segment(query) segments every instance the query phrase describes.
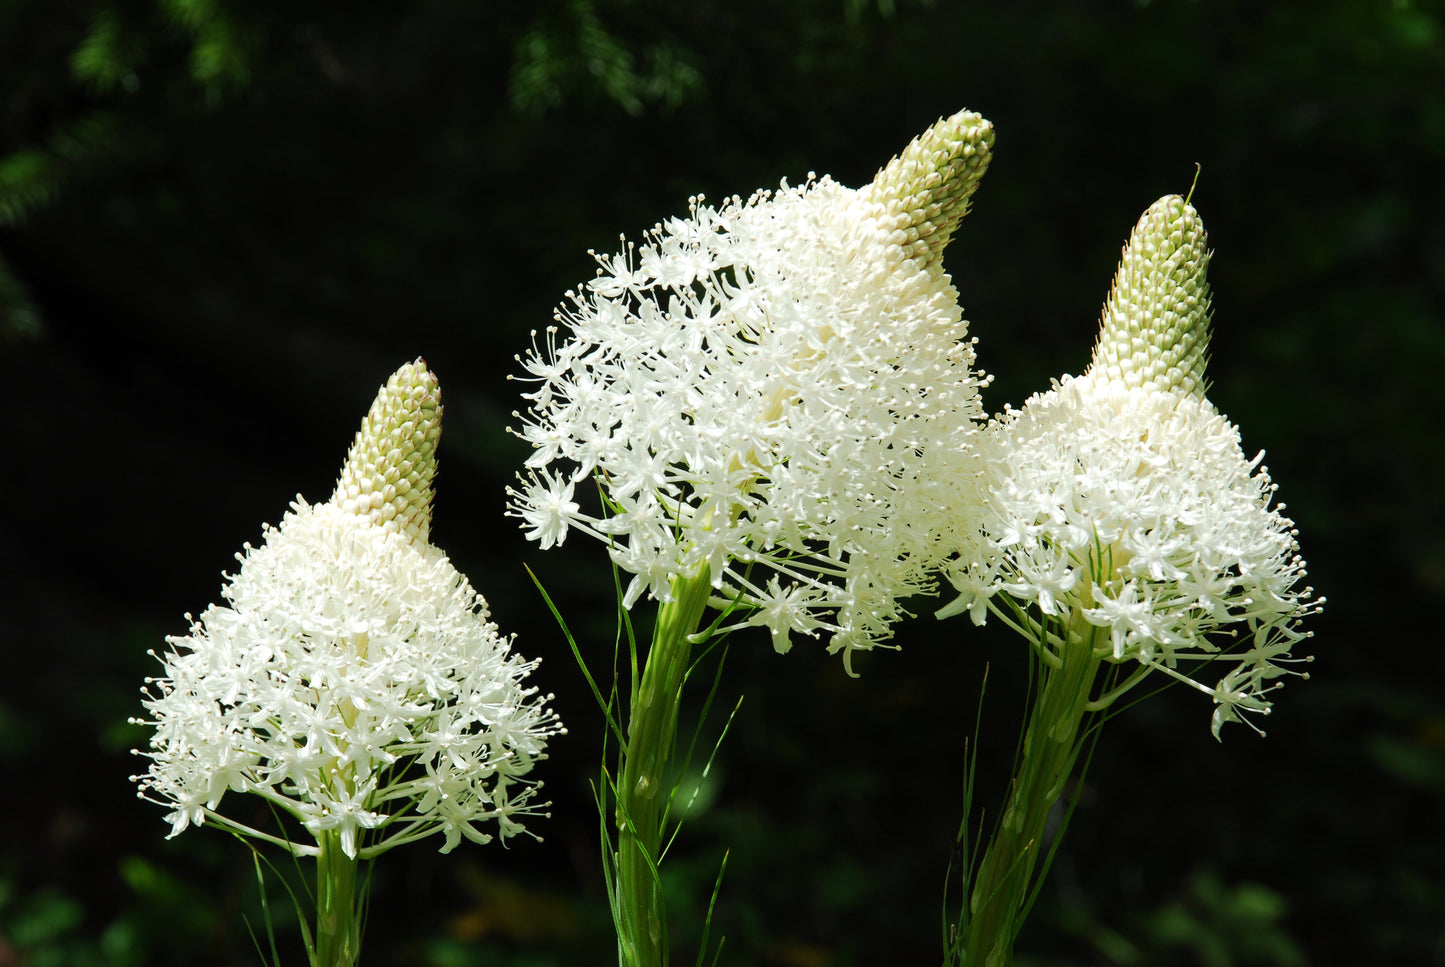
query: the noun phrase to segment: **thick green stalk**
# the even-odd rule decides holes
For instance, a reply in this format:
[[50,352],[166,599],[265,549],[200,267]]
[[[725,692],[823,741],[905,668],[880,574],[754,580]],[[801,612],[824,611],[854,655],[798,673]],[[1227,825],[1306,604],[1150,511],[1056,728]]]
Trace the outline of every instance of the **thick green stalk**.
[[1058,669],[1040,662],[1042,683],[1031,711],[1017,772],[1003,816],[974,878],[965,960],[966,967],[1005,967],[1011,962],[1014,943],[1040,851],[1048,812],[1061,794],[1081,748],[1080,728],[1100,664],[1093,647],[1100,630],[1087,624],[1076,609],[1069,618]]
[[660,855],[668,793],[664,786],[673,749],[682,686],[690,659],[692,635],[697,632],[711,591],[709,571],[705,565],[697,575],[672,582],[673,599],[660,607],[652,643],[632,694],[627,739],[617,790],[618,804],[617,900],[619,907],[619,959],[623,967],[665,967],[667,960],[665,911],[655,871]]
[[312,967],[353,967],[359,960],[361,937],[361,924],[358,915],[357,874],[359,860],[346,855],[342,848],[340,833],[330,829],[319,836],[320,852],[317,859],[317,875],[315,955]]

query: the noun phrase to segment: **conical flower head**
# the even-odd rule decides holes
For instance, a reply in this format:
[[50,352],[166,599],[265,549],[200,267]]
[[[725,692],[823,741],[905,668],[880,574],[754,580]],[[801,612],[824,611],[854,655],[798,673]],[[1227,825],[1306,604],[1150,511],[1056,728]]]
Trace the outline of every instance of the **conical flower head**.
[[[965,460],[981,409],[973,350],[954,287],[937,256],[964,212],[991,153],[993,127],[975,113],[963,112],[936,124],[861,189],[849,189],[824,176],[713,207],[693,198],[688,218],[672,218],[614,256],[597,255],[598,275],[565,302],[546,336],[524,361],[530,406],[517,433],[534,446],[511,509],[545,550],[578,529],[606,543],[616,565],[634,575],[623,600],[629,608],[644,593],[668,601],[673,581],[708,571],[717,590],[749,623],[767,625],[780,652],[796,633],[830,636],[830,650],[848,652],[887,640],[904,598],[933,586],[937,507],[950,503],[956,473],[924,473],[940,461]],[[574,491],[588,477],[604,491],[604,505],[586,508]]]
[[1205,275],[1210,256],[1203,224],[1196,210],[1178,195],[1168,195],[1153,203],[1138,221],[1125,248],[1104,309],[1101,327],[1089,374],[1131,387],[1162,389],[1203,397],[1207,387],[1204,375],[1210,331],[1210,291]]
[[[1292,520],[1284,516],[1261,455],[1245,457],[1239,431],[1206,399],[1204,377],[1209,321],[1205,234],[1196,211],[1176,195],[1151,205],[1133,232],[1109,297],[1092,365],[1083,377],[1065,376],[991,424],[980,446],[982,469],[976,526],[989,551],[973,557],[963,548],[947,575],[961,596],[939,615],[967,612],[981,624],[994,594],[1009,595],[1019,616],[1030,608],[1040,622],[1067,621],[1073,630],[1093,625],[1107,641],[1102,659],[1142,666],[1186,681],[1215,698],[1214,732],[1247,713],[1266,714],[1284,675],[1300,674],[1290,650],[1309,634],[1297,626],[1323,604],[1308,586]],[[1202,669],[1221,661],[1239,662],[1212,687],[1184,675],[1188,662]]]
[[421,358],[398,369],[379,392],[366,415],[350,449],[331,500],[338,507],[424,544],[428,540],[433,492],[432,483],[437,469],[436,452],[440,437],[442,410],[438,380]]
[[968,210],[970,201],[990,163],[994,134],[993,124],[977,113],[965,110],[935,123],[879,172],[871,183],[859,191],[859,200],[870,207],[872,216],[885,231],[889,243],[897,246],[922,269],[938,263],[953,233]]
[[[247,828],[219,811],[227,792],[253,792],[293,818],[318,839],[336,835],[347,856],[372,856],[405,842],[440,833],[444,852],[465,838],[484,843],[494,835],[482,828],[493,821],[503,839],[525,830],[519,819],[538,812],[530,769],[544,756],[547,738],[564,730],[535,688],[523,683],[537,663],[521,658],[491,620],[486,602],[441,551],[426,540],[440,413],[436,378],[419,361],[402,367],[380,391],[350,451],[333,500],[310,505],[299,496],[278,526],[264,528],[261,546],[246,545],[217,602],[206,609],[160,658],[165,670],[143,690],[148,718],[133,721],[153,727],[147,774],[135,777],[141,796],[168,808],[173,836],[193,824],[212,823],[278,843],[274,835]],[[297,853],[313,853],[292,832],[285,843]]]

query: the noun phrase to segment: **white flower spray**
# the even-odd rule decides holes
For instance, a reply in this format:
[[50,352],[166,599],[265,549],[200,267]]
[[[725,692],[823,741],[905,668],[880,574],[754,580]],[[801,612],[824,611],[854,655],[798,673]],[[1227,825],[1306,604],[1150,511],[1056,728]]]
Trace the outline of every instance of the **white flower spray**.
[[[990,425],[981,474],[977,542],[962,549],[948,576],[960,594],[939,616],[968,612],[980,625],[991,612],[1027,638],[1039,659],[1038,688],[1008,804],[974,878],[964,964],[1006,965],[1029,902],[1047,813],[1060,794],[1084,743],[1086,714],[1105,709],[1153,672],[1180,680],[1215,699],[1213,732],[1248,713],[1268,714],[1272,695],[1306,658],[1291,658],[1291,648],[1309,635],[1297,626],[1324,603],[1307,587],[1293,527],[1260,460],[1243,456],[1239,433],[1204,396],[1210,317],[1206,237],[1197,211],[1180,196],[1167,196],[1147,209],[1130,237],[1106,305],[1091,365],[1081,378],[1066,377]],[[1213,685],[1186,673],[1223,661],[1235,666]],[[1101,669],[1118,666],[1120,673],[1100,692]]]
[[[625,748],[617,777],[618,825],[614,904],[623,964],[665,964],[667,943],[657,870],[670,793],[663,789],[692,644],[743,626],[765,626],[778,652],[788,651],[796,635],[826,638],[848,667],[853,652],[887,642],[907,596],[931,589],[946,547],[934,520],[939,508],[967,500],[966,474],[937,469],[966,463],[982,413],[972,345],[941,255],[991,158],[993,127],[976,113],[961,112],[932,126],[862,189],[847,189],[825,176],[713,207],[694,197],[688,218],[669,220],[618,254],[600,257],[597,277],[573,294],[523,364],[529,404],[518,433],[534,447],[510,509],[544,550],[577,530],[606,544],[615,565],[633,576],[622,598],[628,609],[646,594],[661,605],[650,648],[632,690]],[[697,633],[709,603],[723,615],[704,634]],[[586,508],[577,486],[596,487],[601,501]]]
[[[486,602],[428,539],[441,412],[437,380],[421,360],[400,368],[378,394],[346,459],[336,490],[328,502],[311,506],[299,497],[278,527],[267,527],[261,547],[247,546],[221,592],[225,603],[210,606],[161,658],[165,675],[147,680],[144,724],[153,727],[147,773],[136,777],[140,795],[169,809],[172,837],[192,825],[211,824],[318,859],[317,924],[310,962],[327,967],[355,962],[361,944],[355,881],[357,863],[408,842],[439,835],[445,853],[465,838],[480,844],[526,831],[521,819],[539,812],[534,800],[539,784],[527,777],[552,735],[565,731],[536,690],[522,684],[538,662],[521,659],[489,619]],[[227,792],[256,794],[299,823],[314,844],[248,826],[220,811]]]
[[[861,190],[847,189],[827,177],[711,207],[694,197],[688,219],[671,219],[617,255],[597,256],[599,275],[569,299],[543,341],[523,362],[531,405],[518,433],[534,447],[512,507],[544,550],[578,530],[606,543],[617,566],[634,575],[624,598],[629,608],[646,592],[657,601],[672,601],[675,581],[705,573],[716,594],[771,631],[776,649],[786,652],[795,634],[830,636],[830,651],[851,652],[889,639],[903,598],[932,586],[934,511],[945,495],[921,478],[924,457],[965,454],[981,410],[972,344],[941,255],[991,157],[992,126],[977,114],[963,112],[933,126]],[[602,506],[584,511],[574,489],[593,480],[606,497]]]

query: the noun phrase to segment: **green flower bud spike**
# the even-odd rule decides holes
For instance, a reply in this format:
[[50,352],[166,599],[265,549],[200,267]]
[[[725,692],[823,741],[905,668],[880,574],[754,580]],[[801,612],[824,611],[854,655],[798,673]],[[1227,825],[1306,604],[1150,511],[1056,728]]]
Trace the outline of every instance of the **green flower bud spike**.
[[1133,229],[1103,310],[1101,329],[1089,372],[1129,386],[1173,391],[1202,398],[1208,388],[1203,374],[1207,361],[1211,310],[1206,271],[1210,257],[1203,223],[1194,207],[1178,195],[1168,195],[1151,204]]
[[861,200],[872,207],[873,218],[921,269],[939,263],[942,252],[969,207],[970,200],[990,162],[994,135],[993,125],[977,113],[964,110],[934,124],[877,173],[872,182],[858,191]]
[[437,468],[436,451],[440,436],[442,411],[439,383],[422,358],[399,368],[377,394],[348,453],[331,502],[346,511],[365,517],[418,543],[427,543],[431,516],[432,484]]

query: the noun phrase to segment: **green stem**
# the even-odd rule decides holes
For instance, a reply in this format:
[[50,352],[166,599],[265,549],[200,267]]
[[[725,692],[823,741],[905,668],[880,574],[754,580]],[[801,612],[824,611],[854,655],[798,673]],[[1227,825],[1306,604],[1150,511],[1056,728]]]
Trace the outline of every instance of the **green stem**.
[[1101,660],[1095,653],[1095,640],[1100,630],[1087,624],[1077,609],[1069,617],[1056,669],[1040,661],[1041,685],[1030,714],[1017,771],[1005,810],[974,879],[965,961],[967,967],[1005,967],[1011,962],[1014,942],[1021,926],[1049,812],[1062,792],[1081,748],[1080,729]]
[[361,933],[356,885],[358,859],[347,856],[341,846],[340,833],[331,829],[319,837],[320,852],[317,859],[317,879],[315,956],[311,967],[353,967],[359,960]]
[[657,875],[668,796],[664,786],[673,748],[682,687],[690,658],[692,636],[698,629],[711,591],[709,570],[704,566],[696,576],[672,581],[672,600],[660,607],[649,653],[645,658],[639,684],[633,689],[628,725],[628,738],[619,772],[618,807],[617,899],[619,907],[619,961],[625,967],[664,967],[667,961],[666,918]]

